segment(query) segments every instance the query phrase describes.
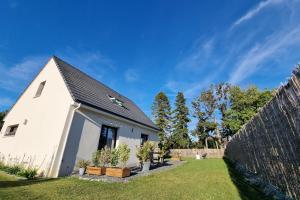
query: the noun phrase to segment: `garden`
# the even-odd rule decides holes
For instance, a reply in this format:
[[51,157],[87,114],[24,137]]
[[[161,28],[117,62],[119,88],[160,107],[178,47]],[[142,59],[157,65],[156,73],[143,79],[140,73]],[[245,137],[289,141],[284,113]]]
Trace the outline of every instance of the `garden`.
[[240,199],[246,200],[249,199],[268,199],[256,188],[248,184],[241,175],[236,172],[230,165],[222,159],[205,159],[199,160],[187,158],[183,164],[173,169],[152,174],[145,177],[139,177],[126,183],[113,182],[91,181],[81,180],[76,177],[71,177],[52,179],[35,179],[27,180],[21,177],[7,174],[6,172],[0,171],[0,199],[93,199],[162,199],[233,199],[231,200]]

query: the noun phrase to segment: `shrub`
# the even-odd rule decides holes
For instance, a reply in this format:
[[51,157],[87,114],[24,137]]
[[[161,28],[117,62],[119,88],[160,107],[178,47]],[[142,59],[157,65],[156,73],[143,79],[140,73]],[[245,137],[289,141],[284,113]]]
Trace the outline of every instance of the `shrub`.
[[121,163],[121,167],[124,168],[126,167],[127,162],[129,159],[130,153],[130,149],[127,144],[121,144],[118,146],[119,158],[119,162]]
[[138,159],[142,162],[147,162],[151,161],[154,149],[154,144],[152,142],[148,141],[144,143],[142,147],[138,147],[137,150],[137,151],[136,155]]
[[2,161],[0,161],[0,170],[4,170],[4,172],[6,168],[7,168],[4,162]]
[[111,166],[116,167],[118,165],[119,157],[119,153],[118,149],[114,149],[111,151],[111,155],[110,164]]
[[92,158],[92,162],[94,166],[98,167],[100,165],[100,161],[101,151],[99,150],[95,152],[94,151]]
[[23,167],[19,165],[14,165],[12,166],[7,166],[5,170],[7,173],[16,175],[22,171],[23,169]]
[[91,163],[89,161],[85,160],[79,160],[77,163],[77,167],[80,168],[85,168]]
[[107,163],[110,163],[111,157],[111,151],[106,145],[101,151],[99,160],[101,165],[105,167],[109,164]]
[[28,169],[24,169],[19,172],[18,175],[24,177],[28,179],[34,179],[36,177],[37,173],[38,170],[35,168],[26,168]]

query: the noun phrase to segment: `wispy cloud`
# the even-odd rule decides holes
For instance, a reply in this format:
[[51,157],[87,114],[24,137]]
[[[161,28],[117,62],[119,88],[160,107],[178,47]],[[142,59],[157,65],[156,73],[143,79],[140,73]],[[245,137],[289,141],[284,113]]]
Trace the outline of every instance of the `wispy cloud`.
[[[255,16],[264,9],[269,6],[275,5],[281,3],[285,1],[283,0],[264,0],[266,1],[261,1],[256,7],[250,10],[244,15],[234,22],[231,28],[233,28],[246,21],[249,20]],[[287,1],[289,0],[285,0]]]
[[13,100],[11,98],[3,97],[5,98],[0,97],[0,108],[6,107],[4,108],[6,108],[12,105],[13,104]]
[[71,47],[67,47],[66,49],[57,52],[57,56],[62,58],[63,59],[79,68],[83,71],[89,74],[95,78],[99,80],[103,80],[105,76],[112,72],[116,72],[115,62],[111,59],[106,56],[105,56],[99,51],[78,50]]
[[1,72],[0,81],[0,87],[5,90],[9,91],[18,92],[28,84],[28,83],[38,71],[46,62],[48,57],[44,56],[31,56],[25,58],[20,62],[12,66],[7,66],[3,64],[0,65],[0,74]]
[[254,73],[261,67],[263,63],[271,58],[273,58],[281,52],[286,48],[295,45],[299,46],[300,38],[300,26],[297,26],[272,35],[266,39],[263,43],[257,44],[241,57],[236,66],[230,77],[229,82],[235,84],[239,83]]
[[126,81],[129,82],[134,82],[138,80],[139,79],[139,75],[137,71],[133,69],[127,69],[125,72],[124,76]]
[[205,59],[209,58],[210,55],[214,48],[215,40],[214,38],[210,38],[210,39],[199,42],[200,41],[195,41],[195,43],[189,53],[182,59],[177,64],[175,68],[178,70],[185,70],[198,71],[205,66],[203,64],[205,60]]

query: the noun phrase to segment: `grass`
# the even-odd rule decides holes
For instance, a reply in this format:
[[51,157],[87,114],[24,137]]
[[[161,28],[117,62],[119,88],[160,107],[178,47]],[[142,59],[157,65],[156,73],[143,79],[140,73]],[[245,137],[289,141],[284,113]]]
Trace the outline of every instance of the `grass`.
[[138,178],[128,183],[110,183],[86,181],[71,177],[67,178],[35,180],[20,180],[16,177],[8,175],[0,171],[0,199],[156,199],[201,199],[205,200],[216,199],[236,200],[234,199],[252,200],[267,199],[261,192],[245,183],[242,177],[232,169],[230,165],[221,159],[216,159],[198,160],[188,159],[187,163],[172,170],[158,173],[145,177]]

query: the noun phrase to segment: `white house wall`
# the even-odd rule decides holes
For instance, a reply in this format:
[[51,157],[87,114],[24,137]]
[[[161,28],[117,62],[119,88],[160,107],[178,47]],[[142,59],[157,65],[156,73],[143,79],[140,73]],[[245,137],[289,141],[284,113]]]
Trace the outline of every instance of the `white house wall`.
[[[69,169],[74,167],[74,163],[81,159],[87,160],[91,160],[93,154],[97,149],[102,125],[105,125],[118,128],[117,135],[116,147],[122,143],[128,144],[131,150],[130,154],[130,158],[128,162],[128,166],[135,166],[139,163],[136,157],[136,147],[140,145],[141,141],[141,134],[147,134],[150,141],[159,141],[156,132],[151,129],[141,127],[141,126],[128,121],[121,120],[114,117],[110,117],[106,115],[93,112],[83,109],[82,109],[76,113],[73,120],[77,123],[72,123],[71,130],[70,135],[74,135],[75,138],[80,132],[81,134],[79,145],[77,151],[76,157],[72,160],[67,168]],[[70,171],[66,171],[60,175],[65,175],[71,172]],[[69,157],[73,154],[70,151],[69,155],[65,155],[64,157]]]
[[[56,66],[52,58],[22,95],[10,111],[8,115],[6,116],[4,125],[1,131],[0,140],[0,151],[1,157],[5,159],[5,161],[11,164],[21,162],[39,168],[39,171],[44,173],[45,175],[49,175],[49,170],[54,159],[57,148],[59,144],[62,133],[70,107],[73,101]],[[4,136],[7,127],[15,124],[20,124],[15,135],[16,136]],[[40,83],[44,81],[47,81],[40,97],[35,98],[35,95]]]

